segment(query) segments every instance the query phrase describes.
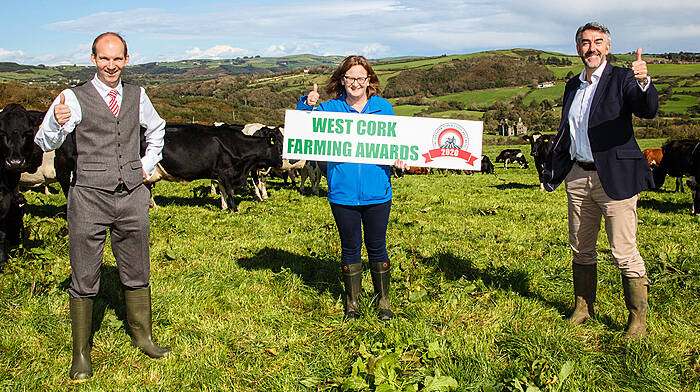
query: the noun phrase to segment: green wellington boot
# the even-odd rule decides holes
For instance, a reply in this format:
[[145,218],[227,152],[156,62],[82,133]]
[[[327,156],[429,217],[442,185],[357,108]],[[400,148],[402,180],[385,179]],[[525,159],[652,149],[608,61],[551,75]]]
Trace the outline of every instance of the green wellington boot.
[[394,313],[390,310],[389,293],[389,288],[391,275],[390,274],[390,265],[388,261],[386,262],[370,262],[370,268],[373,285],[377,299],[377,305],[379,309],[378,316],[382,321],[387,321],[394,317]]
[[625,331],[625,336],[629,338],[638,338],[646,334],[646,318],[648,306],[648,293],[649,283],[647,275],[640,278],[634,278],[622,277],[623,290],[626,306],[629,312],[628,321]]
[[573,313],[569,316],[568,320],[575,325],[583,323],[588,319],[594,316],[594,304],[596,296],[597,282],[597,265],[582,265],[573,263],[573,276],[575,300],[575,308]]
[[344,317],[345,320],[354,320],[360,318],[360,310],[359,299],[362,287],[362,263],[355,263],[357,264],[343,265],[342,268],[342,275],[345,288],[344,309],[345,314]]
[[124,291],[126,306],[127,319],[132,339],[132,345],[141,349],[147,355],[152,358],[162,358],[166,357],[170,354],[171,350],[167,348],[162,348],[155,344],[152,339],[151,291],[150,287],[141,289],[131,290],[125,289]]
[[69,302],[73,345],[73,354],[71,368],[69,373],[70,379],[74,382],[82,382],[92,377],[90,337],[91,333],[93,304],[94,300],[91,298],[70,298]]

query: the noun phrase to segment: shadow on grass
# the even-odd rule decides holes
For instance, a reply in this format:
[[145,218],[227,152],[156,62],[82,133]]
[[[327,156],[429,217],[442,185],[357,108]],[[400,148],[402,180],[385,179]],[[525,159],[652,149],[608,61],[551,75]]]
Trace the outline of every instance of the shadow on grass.
[[[199,207],[204,207],[211,206],[220,209],[221,207],[221,200],[219,195],[204,196],[204,197],[198,195],[190,197],[172,196],[165,196],[155,195],[154,200],[157,206],[167,206],[172,205],[176,206]],[[257,201],[257,199],[251,194],[242,195],[236,194],[236,202],[238,206],[243,201]]]
[[539,184],[526,184],[510,182],[506,183],[492,186],[490,186],[500,190],[517,189],[528,189],[539,188]]
[[327,190],[320,187],[319,188],[319,194],[315,195],[312,191],[310,186],[308,184],[306,187],[305,185],[304,193],[300,192],[298,188],[296,189],[301,195],[311,197],[318,197],[327,198],[328,194]]
[[[489,265],[484,268],[476,267],[472,261],[459,258],[450,253],[441,253],[435,257],[424,258],[419,255],[413,255],[421,264],[431,267],[436,274],[440,274],[448,280],[457,280],[463,278],[469,281],[482,281],[487,287],[515,292],[521,296],[534,299],[544,305],[556,309],[564,319],[573,311],[573,286],[571,292],[572,302],[564,302],[547,298],[540,293],[535,292],[530,289],[530,278],[528,272],[520,269],[516,266],[505,265],[497,266]],[[596,316],[598,321],[613,330],[620,330],[625,327],[617,320],[607,315],[598,313]]]
[[283,250],[265,247],[256,254],[247,258],[238,259],[238,264],[242,267],[249,270],[260,270],[267,269],[274,273],[278,273],[286,269],[299,276],[306,285],[315,289],[321,293],[328,291],[335,297],[339,296],[343,291],[341,280],[339,263],[334,260],[329,260],[322,257],[304,256],[288,252]]
[[689,197],[687,202],[683,202],[679,203],[670,201],[661,201],[654,199],[642,199],[638,200],[638,208],[645,209],[649,209],[657,211],[663,213],[688,213],[692,205],[692,198]]
[[25,211],[25,214],[29,214],[36,217],[43,218],[50,218],[59,216],[59,215],[65,218],[66,212],[66,205],[64,204],[60,206],[49,204],[45,204],[39,205],[27,203],[24,207]]

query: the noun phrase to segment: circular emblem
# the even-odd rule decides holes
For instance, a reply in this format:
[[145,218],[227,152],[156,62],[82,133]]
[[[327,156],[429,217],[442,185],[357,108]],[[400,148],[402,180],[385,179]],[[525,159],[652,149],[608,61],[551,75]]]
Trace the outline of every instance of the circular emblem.
[[469,145],[469,139],[467,133],[463,127],[455,123],[445,123],[436,129],[432,141],[434,146],[440,148],[458,149],[463,150],[467,149]]

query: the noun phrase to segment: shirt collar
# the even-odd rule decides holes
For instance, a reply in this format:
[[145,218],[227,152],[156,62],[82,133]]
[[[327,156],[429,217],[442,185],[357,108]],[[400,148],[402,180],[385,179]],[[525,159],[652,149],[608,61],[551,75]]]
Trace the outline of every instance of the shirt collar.
[[[591,83],[594,84],[599,80],[604,70],[607,65],[607,60],[604,60],[602,64],[597,68],[591,76]],[[585,66],[584,68],[580,75],[579,74],[579,78],[582,83],[586,82],[586,77],[585,79],[586,71]]]
[[121,95],[123,89],[122,84],[120,79],[116,87],[113,88],[108,86],[101,81],[96,74],[91,81],[101,96],[106,97],[112,89],[117,90],[117,95]]

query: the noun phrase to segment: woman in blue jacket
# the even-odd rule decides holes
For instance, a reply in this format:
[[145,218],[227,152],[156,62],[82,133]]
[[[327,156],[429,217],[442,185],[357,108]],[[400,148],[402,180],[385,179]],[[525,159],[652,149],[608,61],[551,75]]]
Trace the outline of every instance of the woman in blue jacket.
[[[368,255],[372,280],[376,296],[380,319],[386,321],[394,317],[389,305],[390,264],[386,248],[386,234],[392,196],[389,166],[382,165],[334,162],[327,162],[327,177],[329,192],[328,198],[341,240],[341,256],[342,272],[345,289],[345,318],[349,320],[359,318],[359,297],[361,289],[362,272],[361,261],[362,234],[364,230],[364,240]],[[337,112],[394,115],[393,107],[387,100],[378,96],[380,90],[378,77],[367,60],[361,56],[349,56],[340,64],[331,77],[326,87],[326,91],[333,99],[321,103],[314,109],[320,99],[316,83],[308,95],[302,96],[297,105],[297,110],[315,110]],[[407,169],[408,165],[398,159],[394,164],[398,168]]]

